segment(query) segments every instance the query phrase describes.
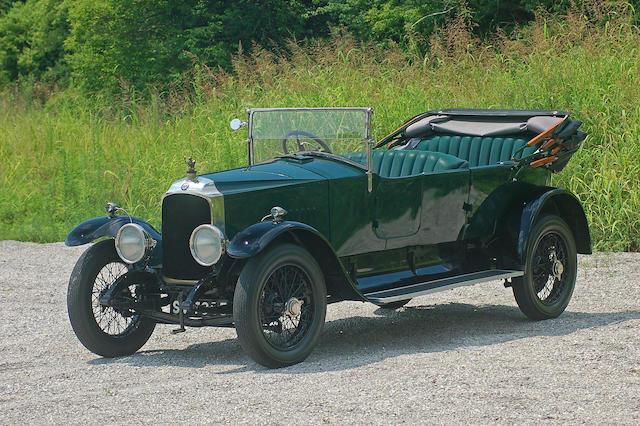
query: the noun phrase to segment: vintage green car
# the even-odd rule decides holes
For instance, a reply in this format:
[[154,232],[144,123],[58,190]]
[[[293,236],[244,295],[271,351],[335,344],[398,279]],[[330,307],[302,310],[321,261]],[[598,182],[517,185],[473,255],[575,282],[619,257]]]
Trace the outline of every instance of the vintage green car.
[[296,364],[307,357],[321,335],[327,304],[345,300],[367,301],[387,309],[397,309],[413,298],[454,287],[498,280],[511,287],[518,305],[527,317],[538,320],[560,316],[570,301],[576,278],[578,253],[592,253],[587,221],[579,200],[568,190],[549,186],[551,173],[561,171],[587,135],[578,129],[581,123],[562,111],[445,109],[419,114],[376,143],[371,134],[372,108],[261,108],[248,110],[248,121],[232,120],[233,129],[247,127],[248,166],[199,176],[190,158],[186,177],[173,183],[162,198],[162,232],[110,202],[105,216],[84,221],[69,233],[65,244],[73,246],[97,241],[79,259],[70,278],[67,301],[71,324],[80,342],[95,354],[110,357],[132,354],[145,344],[157,323],[178,324],[177,333],[189,326],[235,327],[241,346],[257,362],[270,368]]

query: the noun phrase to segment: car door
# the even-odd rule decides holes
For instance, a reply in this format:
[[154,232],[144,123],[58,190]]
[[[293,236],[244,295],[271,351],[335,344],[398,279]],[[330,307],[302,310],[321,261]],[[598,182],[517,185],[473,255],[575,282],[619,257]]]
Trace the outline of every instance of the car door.
[[470,184],[470,172],[468,168],[433,172],[411,177],[382,180],[376,195],[377,236],[386,240],[385,249],[395,249],[409,246],[438,244],[456,241],[460,238],[466,222]]
[[418,233],[421,222],[422,198],[422,176],[416,176],[404,177],[380,178],[375,189],[374,202],[375,207],[373,227],[377,237],[384,240],[399,239],[405,239]]
[[436,172],[424,175],[422,181],[422,222],[420,235],[421,245],[439,244],[456,241],[460,239],[466,223],[468,206],[468,200],[470,188],[470,172],[467,168]]
[[430,266],[429,273],[437,274],[449,271],[446,267],[438,266],[447,261],[443,257],[440,244],[459,241],[466,223],[466,212],[470,183],[470,172],[468,168],[420,174],[406,177],[385,178],[374,176],[374,190],[372,194],[374,207],[374,218],[372,225],[375,235],[384,246],[383,250],[376,250],[371,247],[355,259],[355,271],[358,278],[358,288],[363,291],[386,285],[407,278],[407,270]]

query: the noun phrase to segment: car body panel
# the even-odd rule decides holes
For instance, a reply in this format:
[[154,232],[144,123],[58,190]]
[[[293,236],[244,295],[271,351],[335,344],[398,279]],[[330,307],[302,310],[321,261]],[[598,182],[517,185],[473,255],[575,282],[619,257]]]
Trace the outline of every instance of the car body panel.
[[277,159],[248,167],[239,168],[202,175],[205,178],[215,182],[216,187],[220,193],[224,195],[277,187],[283,185],[288,185],[293,182],[303,182],[319,180],[325,179],[320,175],[291,161],[283,159]]
[[519,174],[512,164],[495,165],[471,168],[471,185],[468,204],[469,212],[469,219],[464,238],[486,240],[494,234],[499,221],[503,219],[506,211],[519,203],[530,201],[531,197],[537,195],[540,191],[535,188],[547,186],[550,177],[548,171],[541,169],[532,169],[522,170]]
[[390,241],[406,241],[419,232],[422,218],[422,188],[423,180],[421,175],[404,178],[379,178],[374,185],[374,216],[373,229],[377,238],[385,240],[385,250],[389,245]]
[[228,244],[227,252],[231,257],[241,259],[249,258],[259,253],[267,247],[274,240],[284,233],[297,229],[303,229],[311,232],[322,237],[322,235],[318,230],[307,224],[299,222],[291,221],[278,222],[271,220],[266,220],[250,226],[238,233],[232,241]]

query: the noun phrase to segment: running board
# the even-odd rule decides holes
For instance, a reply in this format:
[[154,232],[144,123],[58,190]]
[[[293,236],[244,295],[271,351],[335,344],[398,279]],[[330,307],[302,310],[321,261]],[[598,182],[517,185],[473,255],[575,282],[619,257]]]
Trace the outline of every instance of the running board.
[[408,299],[462,286],[467,286],[483,282],[512,278],[524,275],[524,271],[512,270],[487,270],[477,272],[415,284],[402,287],[368,293],[365,293],[366,298],[375,303],[388,303]]

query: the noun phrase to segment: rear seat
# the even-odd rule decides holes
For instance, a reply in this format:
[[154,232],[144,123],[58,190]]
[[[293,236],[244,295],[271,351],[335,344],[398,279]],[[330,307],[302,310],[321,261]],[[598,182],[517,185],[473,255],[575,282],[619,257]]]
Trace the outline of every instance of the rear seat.
[[[469,167],[484,166],[510,160],[516,151],[527,144],[528,139],[520,137],[487,137],[444,135],[432,135],[427,138],[421,140],[417,145],[415,150],[435,152],[449,154],[469,162]],[[516,156],[516,160],[534,153],[536,147],[526,147],[521,153]]]
[[[466,168],[470,167],[468,162],[454,156],[439,152],[432,152],[421,150],[389,150],[383,149],[373,151],[373,172],[382,177],[404,177],[426,173],[431,173],[439,171]],[[343,155],[345,157],[362,164],[366,164],[366,151],[359,151]]]

